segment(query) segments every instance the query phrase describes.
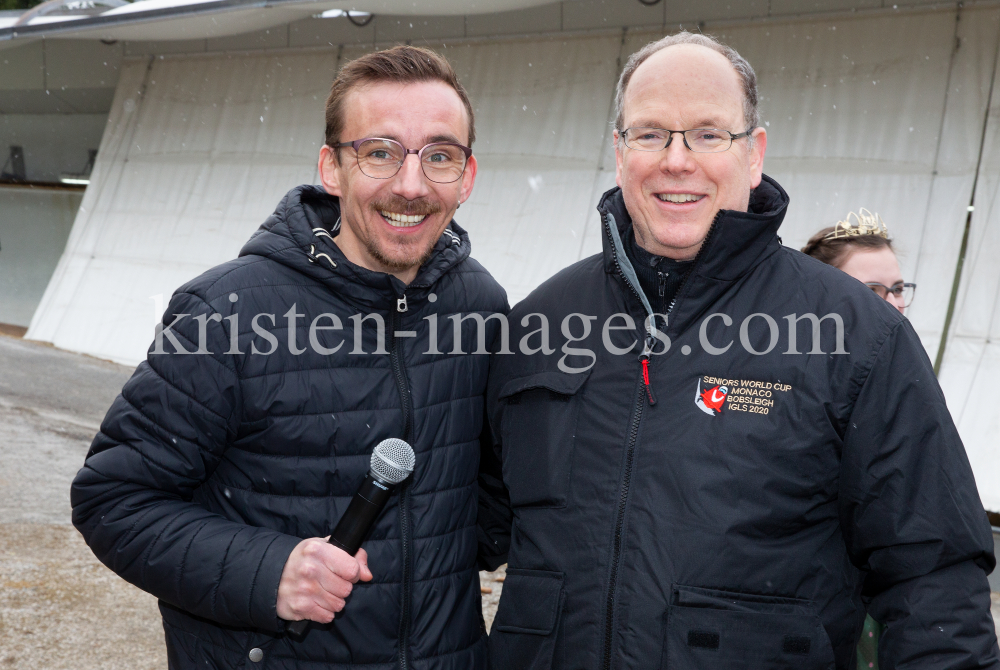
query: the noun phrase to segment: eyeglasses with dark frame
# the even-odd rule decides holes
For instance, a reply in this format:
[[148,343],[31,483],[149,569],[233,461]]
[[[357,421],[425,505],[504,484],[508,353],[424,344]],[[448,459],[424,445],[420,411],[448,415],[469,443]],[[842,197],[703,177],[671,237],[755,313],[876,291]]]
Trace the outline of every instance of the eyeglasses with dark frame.
[[754,128],[741,133],[735,134],[730,131],[712,128],[702,128],[687,130],[671,130],[649,127],[632,127],[618,131],[626,146],[637,151],[657,152],[669,147],[675,133],[681,134],[685,145],[690,151],[697,153],[719,153],[727,151],[732,145],[735,140],[750,136]]
[[407,155],[416,153],[423,173],[430,181],[437,183],[452,183],[461,178],[472,154],[471,148],[452,142],[432,142],[419,149],[407,149],[395,140],[384,138],[365,138],[349,142],[336,143],[332,148],[352,147],[355,151],[359,168],[364,175],[376,179],[390,179],[399,172]]
[[877,282],[865,282],[865,285],[872,289],[874,293],[884,300],[886,300],[889,294],[893,294],[897,298],[901,297],[903,300],[903,306],[908,307],[911,303],[915,294],[916,284],[912,283],[897,282],[891,288]]

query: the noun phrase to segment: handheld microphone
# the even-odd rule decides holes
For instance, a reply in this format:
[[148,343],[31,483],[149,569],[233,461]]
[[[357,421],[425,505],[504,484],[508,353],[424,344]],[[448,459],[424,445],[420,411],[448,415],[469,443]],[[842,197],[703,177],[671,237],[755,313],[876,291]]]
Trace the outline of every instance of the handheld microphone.
[[[329,543],[340,548],[352,556],[356,554],[397,485],[406,479],[413,471],[415,460],[413,449],[407,442],[396,438],[389,438],[380,442],[373,451],[370,463],[370,470],[331,534]],[[286,622],[286,631],[300,637],[309,625],[310,619]]]

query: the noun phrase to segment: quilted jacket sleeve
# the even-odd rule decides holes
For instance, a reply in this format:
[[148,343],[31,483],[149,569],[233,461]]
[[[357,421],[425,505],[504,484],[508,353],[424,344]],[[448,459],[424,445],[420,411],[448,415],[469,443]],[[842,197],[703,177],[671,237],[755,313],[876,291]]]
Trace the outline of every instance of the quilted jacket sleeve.
[[[173,297],[165,315],[164,326],[171,325],[133,375],[111,407],[72,486],[73,522],[99,559],[124,579],[170,604],[219,623],[280,631],[282,625],[276,614],[277,587],[285,561],[299,539],[266,529],[248,526],[215,514],[193,501],[196,489],[211,477],[238,425],[241,401],[235,356],[225,354],[230,344],[220,317],[198,296],[180,291]],[[209,353],[178,353],[170,336],[187,352],[196,352],[201,344]]]
[[863,594],[873,618],[888,626],[879,643],[879,663],[883,670],[1000,668],[995,629],[990,613],[990,591],[986,576],[995,566],[992,537],[966,453],[926,355],[909,321],[898,322],[876,349],[847,424],[842,457],[840,519],[852,562],[867,573]]

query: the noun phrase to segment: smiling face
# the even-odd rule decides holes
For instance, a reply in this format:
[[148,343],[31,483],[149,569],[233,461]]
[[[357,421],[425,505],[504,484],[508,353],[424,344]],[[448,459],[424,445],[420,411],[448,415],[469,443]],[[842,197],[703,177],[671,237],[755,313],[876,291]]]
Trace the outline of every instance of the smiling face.
[[[724,209],[747,211],[750,193],[761,181],[766,134],[763,128],[753,130],[753,142],[748,138],[736,140],[728,151],[717,153],[695,153],[687,149],[681,135],[675,134],[668,148],[658,152],[637,151],[626,147],[615,132],[617,183],[622,189],[625,205],[632,218],[638,243],[650,253],[676,259],[687,259],[696,256],[718,211]],[[624,98],[624,127],[651,127],[676,130],[715,128],[738,134],[746,131],[743,110],[743,95],[739,77],[725,56],[706,47],[692,44],[679,44],[667,47],[653,54],[638,67],[628,84]]]
[[[406,283],[411,282],[452,218],[459,203],[468,198],[473,186],[477,168],[475,158],[470,156],[463,176],[453,183],[441,184],[428,180],[421,169],[417,155],[407,155],[398,173],[389,179],[374,179],[360,172],[354,149],[347,147],[336,150],[324,145],[320,153],[319,172],[326,192],[341,198],[341,230],[335,241],[351,262],[371,270],[393,274]],[[372,137],[394,139],[408,149],[419,149],[429,143],[441,141],[468,145],[469,123],[462,100],[451,87],[439,80],[404,84],[381,82],[359,86],[348,93],[343,106],[344,127],[339,141],[346,142]],[[340,152],[339,163],[334,151]]]

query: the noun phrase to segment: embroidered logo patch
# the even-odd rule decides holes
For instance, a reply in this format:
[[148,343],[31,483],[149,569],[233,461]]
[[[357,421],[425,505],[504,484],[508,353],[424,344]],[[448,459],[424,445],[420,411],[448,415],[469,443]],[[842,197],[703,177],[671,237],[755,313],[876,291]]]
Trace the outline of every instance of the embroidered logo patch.
[[704,412],[713,416],[717,413],[721,413],[723,405],[728,393],[728,387],[725,385],[717,385],[705,390],[701,390],[701,379],[699,379],[695,399],[695,404]]
[[767,415],[777,400],[792,389],[790,385],[777,382],[767,382],[745,379],[732,379],[709,376],[702,376],[697,381],[694,403],[702,411],[711,416],[723,413],[723,409],[754,414]]

